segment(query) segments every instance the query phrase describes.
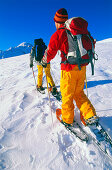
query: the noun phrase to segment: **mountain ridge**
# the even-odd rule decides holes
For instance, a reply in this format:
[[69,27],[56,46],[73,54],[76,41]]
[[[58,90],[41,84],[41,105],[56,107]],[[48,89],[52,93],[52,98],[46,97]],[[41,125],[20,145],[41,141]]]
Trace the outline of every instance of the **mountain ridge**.
[[11,47],[8,49],[4,51],[0,50],[0,59],[12,57],[21,55],[30,53],[31,49],[33,45],[29,43],[25,42],[22,43],[15,47]]

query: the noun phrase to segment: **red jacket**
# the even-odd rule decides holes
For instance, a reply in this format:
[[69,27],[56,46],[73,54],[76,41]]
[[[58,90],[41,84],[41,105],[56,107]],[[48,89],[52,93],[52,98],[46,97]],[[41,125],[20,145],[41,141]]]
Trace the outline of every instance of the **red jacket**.
[[[66,55],[68,52],[68,48],[69,50],[68,44],[68,40],[67,35],[65,29],[59,29],[63,27],[65,26],[61,25],[60,27],[51,37],[50,42],[46,51],[43,57],[43,61],[47,63],[49,63],[51,59],[52,60],[54,58],[57,53],[58,50],[62,51],[61,52],[61,59],[62,57],[61,61],[64,62],[66,60],[67,60],[63,53],[63,51]],[[67,64],[61,63],[61,70],[64,70],[69,71],[73,69],[75,65],[72,65],[68,63]]]

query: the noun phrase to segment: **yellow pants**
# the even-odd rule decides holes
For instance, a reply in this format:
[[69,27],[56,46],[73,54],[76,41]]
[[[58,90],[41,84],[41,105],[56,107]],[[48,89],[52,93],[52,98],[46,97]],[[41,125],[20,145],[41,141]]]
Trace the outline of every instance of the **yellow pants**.
[[[47,67],[45,68],[45,72],[47,79],[48,83],[52,86],[55,86],[55,84],[52,78],[50,71],[50,64],[47,64]],[[43,73],[43,69],[42,65],[37,65],[38,70],[37,83],[38,86],[42,86]]]
[[80,71],[77,65],[74,69],[68,72],[67,72],[64,70],[61,71],[61,75],[60,86],[62,98],[62,111],[61,109],[62,117],[63,121],[70,124],[71,123],[73,123],[74,117],[74,107],[73,100],[75,100],[77,106],[82,114],[82,116],[86,119],[87,119],[95,115],[97,115],[96,114],[95,110],[93,106],[87,97],[84,93],[83,88],[84,90],[84,84],[86,73],[86,66],[83,66]]

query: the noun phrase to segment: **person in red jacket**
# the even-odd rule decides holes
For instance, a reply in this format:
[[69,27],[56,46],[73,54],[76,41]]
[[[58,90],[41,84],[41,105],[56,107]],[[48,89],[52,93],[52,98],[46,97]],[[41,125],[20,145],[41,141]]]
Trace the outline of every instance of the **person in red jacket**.
[[64,54],[68,55],[67,54],[69,49],[68,42],[67,34],[65,29],[64,28],[64,24],[67,19],[68,21],[68,14],[66,9],[62,8],[55,13],[54,20],[57,31],[52,35],[47,49],[46,50],[42,60],[41,63],[43,67],[46,67],[47,63],[49,63],[55,56],[58,50],[62,51],[61,52],[61,74],[60,87],[62,98],[62,107],[61,111],[62,115],[62,121],[66,124],[70,125],[73,123],[74,119],[74,107],[73,100],[75,100],[76,104],[80,111],[81,117],[83,117],[85,124],[94,123],[98,121],[98,116],[97,118],[95,110],[94,108],[90,101],[84,93],[83,88],[84,90],[84,83],[86,76],[86,66],[81,66],[81,70],[79,70],[78,65],[74,65],[67,63],[65,63],[63,62],[67,60]]

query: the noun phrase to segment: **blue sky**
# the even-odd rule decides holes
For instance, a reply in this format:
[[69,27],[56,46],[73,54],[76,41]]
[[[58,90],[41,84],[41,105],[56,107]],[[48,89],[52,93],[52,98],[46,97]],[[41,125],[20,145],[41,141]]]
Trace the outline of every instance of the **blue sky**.
[[55,25],[53,19],[54,16],[56,11],[61,8],[66,8],[68,12],[68,17],[70,18],[79,16],[85,18],[88,22],[88,30],[91,32],[92,36],[98,40],[104,40],[102,39],[112,38],[112,0],[93,0],[95,1],[87,0],[33,0],[0,0],[0,50],[5,50],[11,47],[14,47],[18,45],[23,42],[28,42],[33,44],[35,38],[43,38],[47,46],[48,44],[51,36],[55,31]]

